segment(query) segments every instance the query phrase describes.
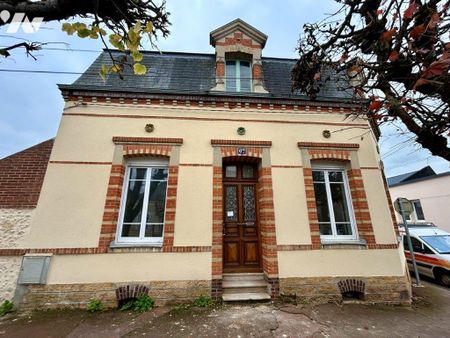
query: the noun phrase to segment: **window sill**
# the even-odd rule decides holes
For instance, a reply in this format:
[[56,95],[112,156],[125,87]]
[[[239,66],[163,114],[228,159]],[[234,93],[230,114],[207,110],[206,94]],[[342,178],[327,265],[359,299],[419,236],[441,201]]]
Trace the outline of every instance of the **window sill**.
[[162,242],[158,243],[117,243],[116,241],[112,241],[109,247],[109,252],[161,252],[162,250],[163,243]]
[[364,240],[341,240],[343,241],[337,240],[332,241],[328,240],[322,240],[321,244],[323,249],[354,249],[356,250],[367,249],[367,242]]

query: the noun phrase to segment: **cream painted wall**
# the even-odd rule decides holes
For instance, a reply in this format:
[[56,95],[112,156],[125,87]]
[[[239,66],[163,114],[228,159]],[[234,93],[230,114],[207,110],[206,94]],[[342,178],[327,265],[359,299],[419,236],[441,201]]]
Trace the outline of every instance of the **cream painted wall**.
[[384,187],[383,179],[380,170],[367,169],[363,169],[362,174],[364,185],[368,199],[368,204],[376,241],[379,244],[389,244],[396,243],[396,236],[389,208],[389,206]]
[[306,205],[306,195],[304,187],[304,180],[301,168],[272,168],[272,176],[276,227],[277,245],[303,244],[311,244],[311,237],[309,227],[308,213]]
[[111,167],[107,165],[91,165],[57,164],[49,163],[37,207],[33,219],[30,234],[24,239],[24,245],[29,248],[59,248],[82,247],[97,247],[104,209],[106,194]]
[[47,284],[103,283],[104,282],[112,282],[116,283],[125,282],[135,282],[181,280],[209,280],[211,277],[211,253],[207,252],[203,253],[122,253],[91,255],[73,255],[53,256],[52,258],[48,275]]
[[177,192],[177,198],[175,222],[175,229],[174,246],[210,246],[212,243],[212,189],[213,171],[212,167],[185,167],[181,166],[179,170],[179,182]]
[[298,277],[349,276],[403,276],[405,271],[399,250],[395,249],[383,250],[317,250],[295,251],[286,251],[278,252],[279,278]]
[[[390,189],[392,201],[394,201],[399,197],[403,197],[412,200],[418,199],[420,200],[426,221],[432,222],[440,228],[449,232],[450,232],[450,175],[444,176],[392,187]],[[396,215],[399,222],[402,222],[399,214]]]

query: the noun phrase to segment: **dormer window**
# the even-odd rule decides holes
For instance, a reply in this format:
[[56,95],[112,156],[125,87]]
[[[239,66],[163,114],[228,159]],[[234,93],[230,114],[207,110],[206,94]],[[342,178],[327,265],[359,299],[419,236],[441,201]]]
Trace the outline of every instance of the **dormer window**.
[[239,60],[226,60],[225,79],[225,83],[226,91],[237,92],[251,92],[252,86],[252,79],[251,64],[249,61]]

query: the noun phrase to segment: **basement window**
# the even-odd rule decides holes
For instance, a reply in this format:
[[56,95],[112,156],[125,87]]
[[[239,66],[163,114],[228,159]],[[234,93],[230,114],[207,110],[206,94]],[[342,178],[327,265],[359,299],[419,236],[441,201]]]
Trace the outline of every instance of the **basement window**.
[[157,244],[162,245],[163,240],[168,173],[168,164],[164,161],[152,161],[150,162],[144,162],[130,163],[127,168],[126,177],[120,215],[117,243]]

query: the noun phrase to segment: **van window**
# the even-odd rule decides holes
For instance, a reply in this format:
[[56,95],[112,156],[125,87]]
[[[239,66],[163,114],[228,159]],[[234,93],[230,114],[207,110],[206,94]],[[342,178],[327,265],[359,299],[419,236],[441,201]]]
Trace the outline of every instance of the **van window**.
[[[422,253],[423,251],[422,247],[422,243],[417,239],[413,237],[411,237],[411,241],[413,248],[414,252],[418,252]],[[406,236],[403,237],[404,245],[404,250],[409,251],[409,248],[407,238]]]
[[423,240],[438,252],[438,253],[443,254],[450,254],[450,235],[438,235],[436,236],[421,236],[422,241]]

